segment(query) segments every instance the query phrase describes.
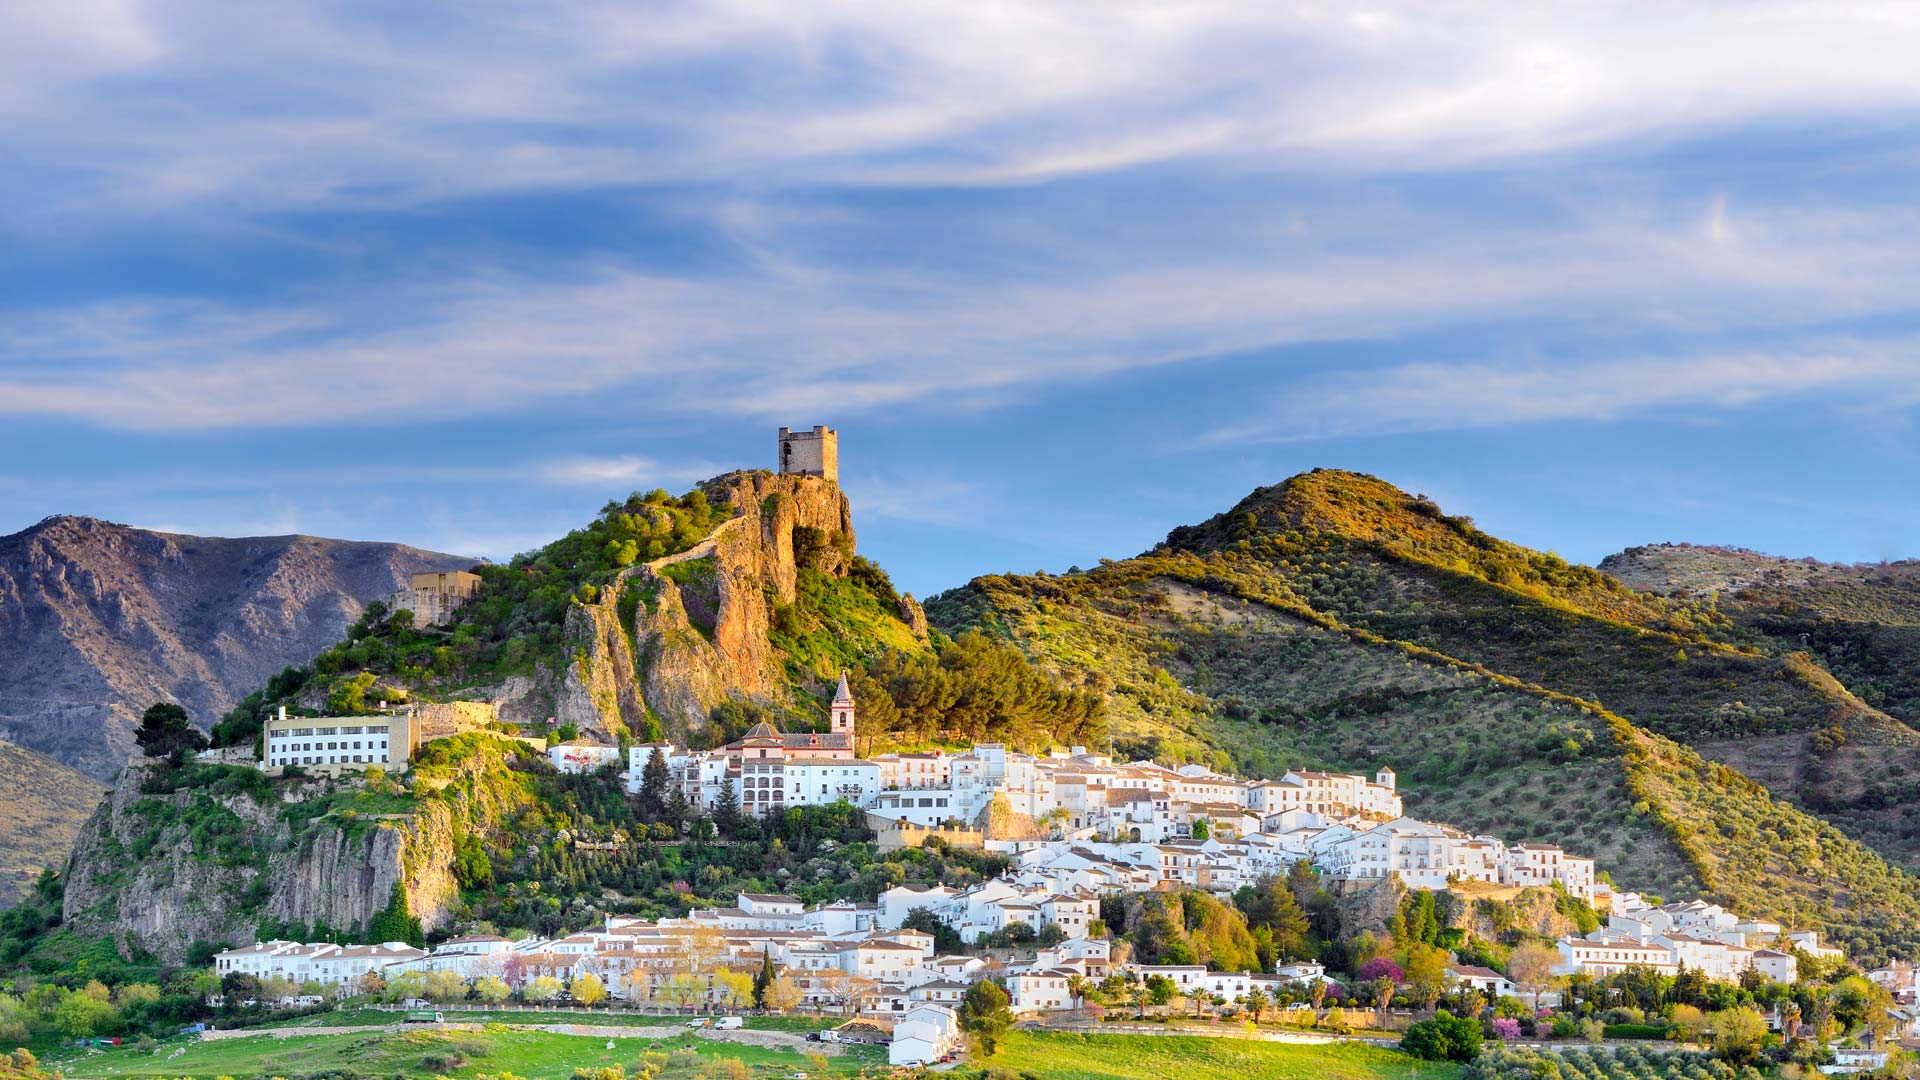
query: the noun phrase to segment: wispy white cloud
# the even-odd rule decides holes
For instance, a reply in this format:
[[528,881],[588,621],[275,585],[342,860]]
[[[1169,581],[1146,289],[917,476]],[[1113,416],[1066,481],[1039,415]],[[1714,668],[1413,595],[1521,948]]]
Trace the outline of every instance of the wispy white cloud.
[[1920,402],[1920,364],[1912,359],[1920,341],[1807,344],[1800,351],[1618,360],[1604,362],[1503,364],[1409,364],[1310,380],[1292,387],[1259,415],[1205,434],[1201,446],[1292,442],[1451,430],[1554,421],[1608,421],[1665,410],[1735,410],[1813,395],[1835,395],[1860,405],[1902,409]]
[[981,482],[938,470],[922,469],[879,471],[864,468],[840,479],[863,518],[872,517],[986,533],[997,531],[992,527],[1005,513],[1002,499]]
[[[208,300],[113,300],[0,320],[0,415],[63,416],[116,428],[167,430],[452,420],[566,403],[600,410],[615,401],[698,416],[772,418],[803,413],[842,416],[914,403],[961,409],[991,406],[1037,388],[1241,351],[1319,341],[1393,337],[1480,320],[1555,317],[1574,327],[1797,333],[1808,324],[1906,310],[1920,278],[1920,212],[1897,208],[1733,210],[1706,194],[1690,206],[1616,206],[1547,222],[1431,224],[1402,209],[1370,208],[1358,226],[1329,213],[1310,244],[1284,230],[1251,239],[1222,230],[1139,257],[1099,242],[1041,231],[1054,267],[1039,277],[844,265],[811,246],[804,227],[732,201],[728,227],[764,255],[750,271],[683,278],[607,265],[573,267],[563,276],[485,270],[432,284],[375,282],[263,308]],[[637,459],[550,467],[545,479],[566,484],[643,471],[650,463]],[[884,234],[884,226],[853,218],[840,227]],[[1012,234],[1026,223],[1018,216],[988,225]]]
[[[1327,340],[1385,339],[1474,322],[1551,319],[1565,329],[1772,333],[1804,340],[1823,323],[1908,312],[1920,280],[1920,212],[1898,201],[1754,199],[1720,182],[1535,197],[1524,215],[1456,216],[1360,189],[1262,203],[1148,243],[1091,217],[1076,230],[1038,209],[1014,210],[900,238],[901,220],[781,201],[791,188],[1037,184],[1172,163],[1192,175],[1388,177],[1541,162],[1593,145],[1644,147],[1694,134],[1818,119],[1868,123],[1920,103],[1920,17],[1897,8],[1769,3],[1691,5],[1653,19],[1631,3],[1531,9],[1385,4],[1367,10],[1213,2],[1076,5],[989,1],[947,7],[841,0],[794,6],[739,0],[638,9],[597,0],[410,10],[259,4],[215,11],[169,0],[93,0],[0,8],[0,197],[0,223],[22,231],[137,216],[258,221],[275,212],[368,207],[396,210],[471,195],[665,184],[683,191],[745,267],[711,275],[598,262],[503,269],[500,257],[247,299],[111,297],[0,318],[0,415],[63,417],[119,429],[196,430],[470,418],[565,403],[653,407],[698,416],[846,415],[916,404],[985,408],[1040,388],[1228,353]],[[559,486],[650,481],[660,462],[615,456],[526,465],[530,478]],[[1607,395],[1513,379],[1509,405],[1462,403],[1450,423],[1505,422],[1527,397],[1574,411]],[[981,237],[993,272],[939,266],[941,245]],[[1306,385],[1335,419],[1345,382]],[[910,253],[870,266],[872,248]],[[1589,367],[1632,374],[1650,361]]]
[[35,211],[220,201],[259,208],[400,203],[480,192],[775,178],[781,183],[1016,184],[1178,160],[1261,161],[1291,167],[1421,171],[1773,119],[1879,117],[1920,104],[1910,60],[1920,49],[1920,15],[1895,5],[1700,3],[1659,13],[1630,2],[1529,7],[1387,3],[1363,13],[1336,6],[1128,2],[1101,4],[985,2],[942,6],[842,0],[796,5],[747,0],[638,7],[591,0],[407,8],[287,5],[210,8],[168,0],[91,0],[0,9],[0,105],[7,156],[72,179]]
[[715,476],[727,471],[727,467],[711,462],[664,463],[650,458],[632,455],[562,459],[532,469],[534,478],[551,484],[612,489],[625,485],[644,484],[673,484],[693,482]]

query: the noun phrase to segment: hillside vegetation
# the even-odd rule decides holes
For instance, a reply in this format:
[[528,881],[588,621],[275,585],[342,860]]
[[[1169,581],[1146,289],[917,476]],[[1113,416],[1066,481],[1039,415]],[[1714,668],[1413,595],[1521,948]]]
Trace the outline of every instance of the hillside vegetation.
[[442,627],[415,628],[409,616],[374,605],[309,666],[286,669],[240,703],[213,732],[216,745],[249,744],[275,709],[285,705],[300,713],[358,714],[383,701],[487,700],[523,732],[604,742],[672,737],[702,746],[725,742],[763,718],[789,730],[819,729],[837,677],[849,671],[862,712],[863,751],[941,741],[997,740],[1042,749],[1056,739],[1104,743],[1104,699],[1057,686],[1018,651],[983,637],[954,641],[928,630],[917,602],[897,591],[885,571],[857,554],[846,498],[828,481],[751,472],[719,476],[676,498],[660,490],[609,503],[589,525],[503,566],[480,566],[481,592]]
[[[1500,541],[1373,477],[1319,470],[1259,491],[1205,524],[1173,530],[1166,543],[1140,556],[1070,575],[988,576],[928,601],[929,618],[951,632],[975,626],[1010,639],[1062,678],[1106,695],[1118,746],[1272,775],[1289,766],[1398,769],[1411,813],[1515,840],[1550,840],[1596,856],[1623,886],[1674,895],[1710,894],[1795,924],[1819,927],[1872,955],[1920,941],[1918,882],[1882,856],[1911,858],[1920,836],[1910,812],[1920,799],[1878,801],[1868,791],[1910,788],[1905,762],[1917,740],[1910,728],[1857,700],[1810,655],[1771,651],[1710,603],[1642,593],[1603,573]],[[1801,770],[1772,791],[1694,752],[1773,748],[1785,740],[1812,756],[1831,781],[1810,793]],[[1870,746],[1881,755],[1877,764],[1832,753]],[[1817,807],[1833,825],[1781,804],[1782,798]]]
[[83,821],[98,801],[104,789],[98,782],[47,757],[0,741],[0,776],[7,778],[0,786],[0,820],[7,824],[0,832],[0,909],[12,906],[24,897],[43,870],[61,868]]
[[1601,568],[1639,591],[1706,603],[1762,647],[1783,652],[1804,651],[1834,675],[1857,699],[1910,725],[1920,722],[1920,561],[1846,565],[1774,557],[1741,549],[1664,543],[1633,548],[1602,560]]

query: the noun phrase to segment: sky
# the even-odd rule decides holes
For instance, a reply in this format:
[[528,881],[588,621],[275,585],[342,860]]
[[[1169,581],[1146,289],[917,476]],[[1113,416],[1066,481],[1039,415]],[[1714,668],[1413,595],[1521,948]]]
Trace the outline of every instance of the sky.
[[256,4],[0,0],[0,534],[64,512],[202,535],[316,533],[505,559],[582,525],[610,498],[773,462],[776,427],[835,426],[861,548],[921,597],[987,572],[1057,570],[1135,554],[1262,486],[1318,465],[1373,472],[1513,540],[1589,563],[1631,544],[1686,540],[1853,562],[1920,555],[1920,12],[1902,5],[1756,2],[1647,5],[866,2]]

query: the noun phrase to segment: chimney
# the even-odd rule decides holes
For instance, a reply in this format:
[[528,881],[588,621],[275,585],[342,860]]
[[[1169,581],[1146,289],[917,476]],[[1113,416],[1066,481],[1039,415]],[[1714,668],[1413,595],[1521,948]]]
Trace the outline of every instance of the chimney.
[[283,722],[287,720],[287,708],[283,703],[278,710],[278,719]]

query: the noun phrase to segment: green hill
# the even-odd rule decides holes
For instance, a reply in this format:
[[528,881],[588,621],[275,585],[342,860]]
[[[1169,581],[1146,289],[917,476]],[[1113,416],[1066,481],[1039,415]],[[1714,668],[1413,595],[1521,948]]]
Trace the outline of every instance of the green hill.
[[[1398,769],[1414,814],[1516,839],[1551,840],[1594,855],[1624,885],[1672,895],[1712,894],[1799,925],[1818,926],[1870,953],[1920,940],[1916,881],[1884,858],[1913,859],[1917,841],[1907,809],[1864,794],[1899,781],[1920,739],[1906,724],[1859,701],[1812,656],[1770,648],[1709,603],[1642,593],[1601,572],[1507,543],[1371,476],[1320,470],[1253,493],[1225,514],[1175,531],[1155,550],[1079,574],[984,577],[928,601],[929,618],[950,633],[975,626],[1010,639],[1059,677],[1106,695],[1116,740],[1124,751],[1200,760],[1269,776],[1289,766]],[[1802,769],[1770,791],[1688,747],[1737,761],[1790,744],[1828,779],[1810,793]],[[1828,823],[1783,804],[1783,799],[1820,809]]]
[[659,491],[610,502],[589,525],[503,566],[480,566],[481,591],[445,625],[416,629],[408,616],[376,606],[307,669],[289,669],[239,705],[214,731],[216,745],[254,740],[265,718],[281,705],[312,713],[357,714],[378,700],[490,700],[509,729],[544,735],[548,716],[559,730],[603,743],[669,737],[701,746],[727,741],[761,718],[792,730],[817,728],[839,674],[852,670],[862,713],[863,752],[905,741],[987,738],[1043,747],[1055,732],[1104,743],[1104,707],[1098,696],[1061,690],[1033,671],[1019,652],[985,639],[954,643],[928,629],[918,602],[897,592],[885,571],[856,553],[850,505],[834,482],[753,470],[719,476],[676,498]]

